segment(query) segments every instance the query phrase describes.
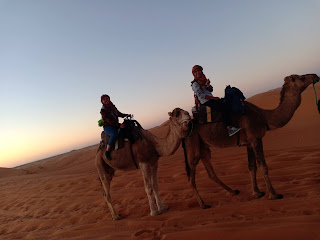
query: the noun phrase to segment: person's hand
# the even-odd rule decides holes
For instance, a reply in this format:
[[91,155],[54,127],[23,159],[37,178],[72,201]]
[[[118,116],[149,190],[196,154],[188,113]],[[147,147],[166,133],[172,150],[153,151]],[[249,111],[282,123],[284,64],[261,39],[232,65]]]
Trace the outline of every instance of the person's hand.
[[121,128],[125,128],[125,124],[121,124],[120,127]]
[[201,86],[205,86],[206,83],[206,79],[204,78],[201,79],[201,78],[197,80],[196,80],[199,85]]
[[208,89],[211,93],[213,90],[213,88],[210,84],[209,82],[209,85],[206,85],[207,91]]

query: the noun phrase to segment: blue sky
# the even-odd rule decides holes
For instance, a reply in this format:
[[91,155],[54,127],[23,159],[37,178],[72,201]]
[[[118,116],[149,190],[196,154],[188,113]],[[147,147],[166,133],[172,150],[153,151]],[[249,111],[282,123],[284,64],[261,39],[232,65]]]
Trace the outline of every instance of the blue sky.
[[190,85],[192,80],[191,67],[196,64],[203,65],[206,76],[211,80],[214,87],[214,95],[222,97],[225,86],[230,84],[241,89],[247,97],[281,86],[285,76],[293,74],[320,73],[320,0],[298,1],[181,1],[155,1],[139,0],[135,1],[123,0],[119,1],[47,0],[13,0],[0,0],[0,107],[1,111],[0,126],[0,167],[10,167],[98,143],[101,130],[97,125],[100,115],[100,96],[105,93],[110,95],[111,99],[121,112],[134,114],[136,119],[147,129],[158,125],[168,119],[167,113],[176,107],[180,107],[190,111],[193,104],[193,95]]

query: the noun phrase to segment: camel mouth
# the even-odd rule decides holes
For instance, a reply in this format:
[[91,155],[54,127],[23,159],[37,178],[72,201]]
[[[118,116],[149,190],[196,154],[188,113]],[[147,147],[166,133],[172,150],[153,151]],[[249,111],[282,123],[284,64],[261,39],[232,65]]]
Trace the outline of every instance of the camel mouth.
[[191,119],[189,115],[188,118],[182,121],[181,126],[182,131],[183,131],[185,136],[187,136],[189,133],[190,129],[190,125]]
[[308,82],[306,83],[311,83],[315,84],[315,83],[319,82],[320,79],[318,75],[316,74],[304,74],[306,75],[301,75],[300,78],[302,80]]
[[188,124],[191,120],[191,118],[188,112],[185,112],[181,117],[181,123],[183,124],[187,123]]
[[318,75],[316,74],[312,74],[314,79],[313,80],[313,84],[317,83],[317,81],[318,83],[320,79]]
[[[178,126],[179,130],[179,135],[188,135],[189,131],[189,124],[191,120],[191,118],[188,112],[181,109],[178,109],[181,111],[176,111],[176,109],[171,113],[177,118],[175,122],[175,125]],[[171,116],[169,112],[169,116],[173,117]]]
[[182,123],[182,127],[184,131],[189,131],[189,122],[191,121],[185,121]]

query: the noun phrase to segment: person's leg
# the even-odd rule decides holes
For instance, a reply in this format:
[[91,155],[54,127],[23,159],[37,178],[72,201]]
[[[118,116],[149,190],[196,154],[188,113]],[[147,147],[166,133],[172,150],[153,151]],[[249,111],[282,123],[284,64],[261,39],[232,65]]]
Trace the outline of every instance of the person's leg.
[[118,131],[115,127],[111,126],[105,126],[104,129],[105,133],[109,135],[110,137],[110,138],[107,145],[106,152],[105,154],[107,159],[110,160],[111,160],[110,152],[112,147],[114,144],[116,140],[118,135]]
[[228,106],[224,104],[221,100],[210,100],[203,104],[210,107],[214,110],[218,111],[222,113],[223,120],[224,122],[227,126],[227,128],[229,136],[231,136],[240,131],[240,128],[232,127],[232,115],[231,111],[228,107]]
[[235,134],[241,130],[241,128],[235,127],[232,126],[232,111],[231,106],[224,102],[221,102],[222,106],[222,108],[224,111],[225,116],[227,124],[228,135],[231,136]]
[[222,113],[223,122],[228,126],[231,126],[232,121],[231,120],[229,113],[228,113],[226,108],[224,108],[223,103],[221,101],[217,100],[210,100],[203,104],[206,106],[212,107],[211,108],[212,110],[217,111]]
[[222,114],[225,122],[228,127],[232,127],[232,112],[228,105],[221,101],[220,102],[219,104],[222,111]]

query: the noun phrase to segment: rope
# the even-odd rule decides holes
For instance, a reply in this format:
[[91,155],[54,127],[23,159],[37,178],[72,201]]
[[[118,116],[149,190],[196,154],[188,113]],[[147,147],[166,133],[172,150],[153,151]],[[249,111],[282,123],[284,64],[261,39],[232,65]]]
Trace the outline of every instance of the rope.
[[186,149],[185,143],[185,139],[188,139],[191,135],[193,131],[194,124],[193,123],[194,120],[191,120],[191,129],[187,137],[182,140],[182,145],[184,153],[185,161],[185,168],[187,173],[188,179],[189,182],[190,180],[190,167],[188,161]]
[[185,161],[185,169],[187,173],[188,179],[189,182],[190,180],[190,166],[188,162],[187,154],[185,144],[185,139],[182,140],[182,145],[184,153]]
[[189,138],[190,137],[193,130],[193,125],[194,127],[193,122],[193,120],[191,120],[191,129],[188,135],[185,139]]

